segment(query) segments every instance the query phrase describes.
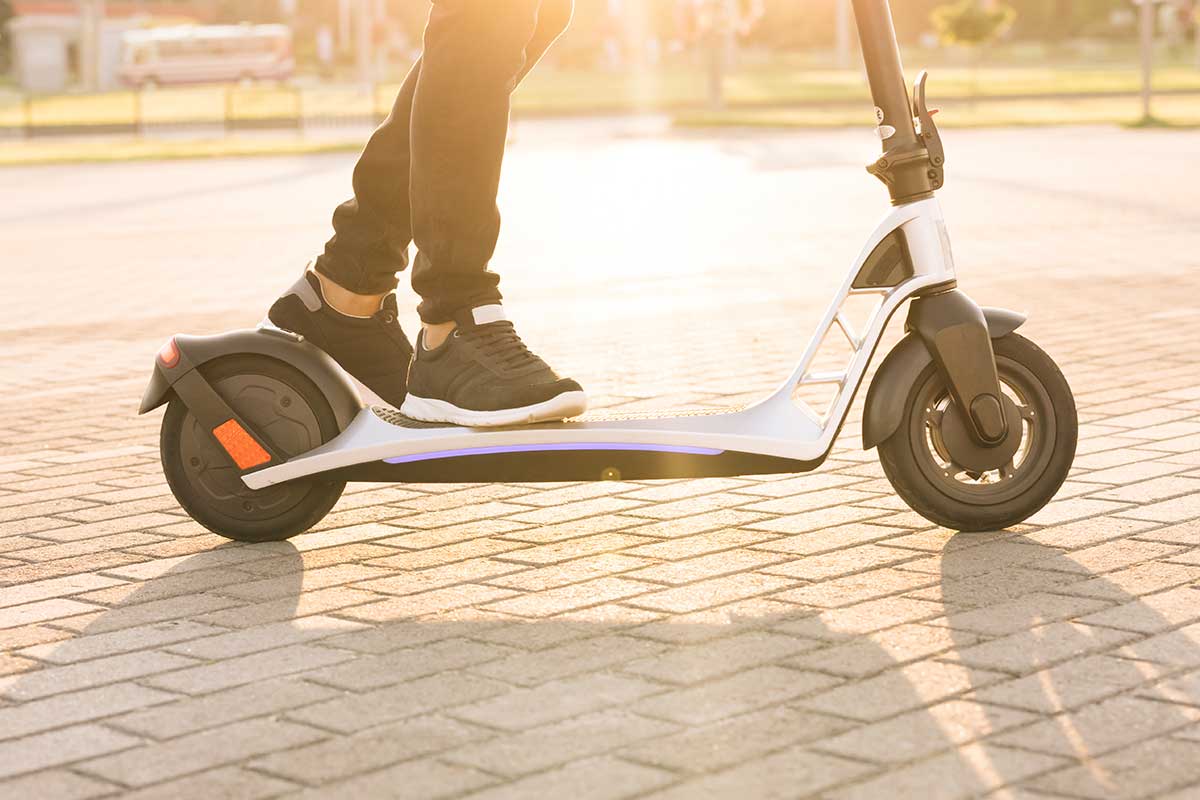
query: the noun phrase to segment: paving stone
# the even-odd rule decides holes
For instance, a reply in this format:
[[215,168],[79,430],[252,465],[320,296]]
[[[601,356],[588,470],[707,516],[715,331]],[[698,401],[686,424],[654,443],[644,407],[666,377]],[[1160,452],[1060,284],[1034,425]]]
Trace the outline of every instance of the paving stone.
[[137,678],[143,678],[186,668],[196,664],[196,660],[168,653],[152,651],[120,654],[62,666],[53,666],[30,673],[0,678],[0,696],[16,701],[25,701]]
[[208,593],[176,597],[104,610],[102,614],[85,622],[78,630],[86,630],[89,635],[148,625],[169,620],[191,619],[203,622],[200,615],[237,605],[235,600]]
[[654,800],[713,800],[730,797],[775,799],[822,794],[832,786],[861,775],[870,770],[869,765],[835,756],[811,752],[798,747],[788,749],[755,761],[737,766],[712,775],[694,778],[664,791],[649,795]]
[[288,621],[221,633],[170,645],[165,650],[199,659],[216,660],[235,657],[295,644],[299,644],[328,638],[340,633],[364,629],[364,625],[355,622],[322,615],[315,615]]
[[633,707],[643,714],[675,722],[695,725],[709,722],[782,703],[836,684],[840,681],[830,676],[772,666],[766,666],[743,671],[734,675],[711,681],[692,687],[678,689],[643,700]]
[[319,785],[346,778],[468,743],[487,735],[487,731],[435,716],[416,718],[378,727],[349,736],[329,739],[317,743],[272,754],[251,762],[252,768],[302,784]]
[[722,675],[780,661],[795,654],[816,647],[816,642],[795,637],[763,632],[747,632],[705,643],[675,648],[666,653],[631,662],[623,667],[623,671],[667,683],[690,685]]
[[569,642],[559,646],[531,653],[519,653],[473,667],[471,672],[520,686],[534,686],[548,681],[607,668],[660,652],[664,647],[655,643],[626,636],[602,635],[583,640]]
[[107,724],[120,730],[155,739],[168,739],[256,717],[269,715],[323,701],[339,695],[338,691],[293,678],[273,678],[266,680],[217,691],[194,698],[173,696],[174,701],[130,713],[108,720]]
[[277,796],[281,793],[297,788],[294,784],[243,769],[232,767],[220,767],[140,789],[122,792],[121,797],[130,800],[209,800],[216,797],[244,800],[256,800]]
[[951,650],[966,647],[976,640],[972,634],[952,634],[946,630],[918,624],[903,624],[884,631],[872,633],[845,643],[807,652],[786,662],[789,666],[828,673],[844,677],[860,678],[887,670],[897,665],[919,660]]
[[1100,574],[1165,557],[1181,552],[1182,547],[1158,542],[1143,541],[1135,539],[1120,539],[1069,553],[1061,558],[1053,558],[1039,564],[1039,568],[1077,571],[1092,575]]
[[1041,721],[1031,726],[996,737],[993,741],[1000,744],[1052,755],[1093,758],[1142,741],[1160,737],[1200,721],[1200,709],[1126,696],[1116,697]]
[[0,742],[0,778],[34,772],[43,769],[71,763],[102,754],[123,750],[140,744],[139,739],[93,724],[86,724],[68,727],[11,740]]
[[271,601],[247,604],[225,600],[217,611],[195,616],[198,621],[233,628],[249,628],[280,621],[285,621],[305,616],[338,612],[343,616],[351,616],[350,612],[356,608],[380,602],[383,595],[342,586],[301,593]]
[[102,609],[102,606],[72,600],[55,598],[13,606],[0,610],[0,628],[12,628],[38,622],[43,622]]
[[326,701],[308,705],[289,713],[288,717],[320,728],[345,734],[455,706],[462,705],[506,692],[508,687],[495,681],[454,672],[448,672],[360,694],[348,694]]
[[[760,568],[786,560],[787,556],[745,549],[733,549],[724,551],[647,567],[628,574],[631,579],[676,585],[681,585],[708,578]],[[680,540],[675,540],[666,544],[677,544]]]
[[502,589],[472,584],[463,584],[359,605],[345,610],[342,615],[361,621],[378,623],[394,620],[402,620],[483,603],[512,596],[514,592]]
[[417,760],[389,767],[385,769],[353,777],[294,795],[299,800],[317,800],[330,797],[368,797],[383,800],[429,800],[455,796],[494,782],[493,777],[474,769],[430,760]]
[[648,638],[656,641],[680,644],[697,643],[725,637],[741,631],[767,629],[788,620],[794,620],[811,615],[813,611],[759,596],[689,613],[665,615],[629,631],[630,635]]
[[870,569],[902,563],[913,559],[915,554],[903,550],[881,547],[877,545],[868,544],[837,551],[790,561],[784,564],[764,568],[764,572],[812,581],[817,581],[865,571]]
[[487,584],[523,591],[535,592],[583,582],[591,579],[622,574],[654,562],[648,558],[636,557],[629,555],[609,553],[586,557],[547,567],[515,570],[487,579]]
[[79,767],[84,772],[123,784],[138,787],[253,757],[274,750],[291,748],[322,739],[326,734],[309,727],[275,720],[261,719],[240,722],[90,760]]
[[1200,619],[1200,589],[1185,586],[1143,597],[1137,600],[1083,617],[1080,622],[1149,634]]
[[77,595],[97,589],[124,584],[122,580],[96,575],[81,574],[41,581],[35,581],[6,588],[0,595],[0,608],[6,608],[34,602]]
[[676,727],[666,722],[636,716],[623,711],[601,711],[480,743],[457,748],[443,755],[443,759],[501,775],[514,776],[524,775],[573,760],[605,753],[638,741],[674,732]]
[[1066,661],[1095,653],[1110,651],[1135,638],[1132,633],[1068,622],[1056,622],[972,646],[959,646],[956,652],[943,656],[966,666],[1016,674],[1026,674]]
[[0,796],[22,798],[54,798],[54,800],[85,800],[111,794],[117,789],[111,784],[86,777],[64,770],[44,770],[39,772],[21,777],[0,781]]
[[121,683],[28,702],[0,707],[0,739],[7,740],[64,726],[97,720],[132,710],[163,704],[174,699],[174,695],[129,683]]
[[1102,598],[1124,603],[1132,598],[1159,592],[1184,584],[1194,584],[1200,581],[1200,564],[1193,566],[1175,563],[1149,562],[1073,583],[1058,586],[1052,590],[1059,593]]
[[[155,687],[188,694],[201,694],[269,678],[313,669],[348,660],[349,654],[307,645],[294,645],[263,652],[190,667],[146,679],[143,683]],[[192,660],[171,656],[189,664],[195,664]]]
[[1085,765],[1071,767],[1032,781],[1030,788],[1079,796],[1120,799],[1164,796],[1169,791],[1195,783],[1200,777],[1200,743],[1167,738],[1147,741],[1089,762]]
[[[943,624],[955,630],[963,630],[991,636],[1004,636],[1045,623],[1082,617],[1090,612],[1109,607],[1111,603],[1099,599],[1072,597],[1036,592],[996,606],[948,614],[944,621],[936,621],[929,624]],[[1087,622],[1086,618],[1080,620]]]
[[629,602],[633,605],[653,610],[680,613],[690,612],[781,590],[790,587],[794,582],[786,578],[755,573],[743,573],[700,581],[687,585],[642,595]]
[[890,670],[865,680],[842,685],[798,702],[800,707],[824,713],[870,722],[936,703],[994,683],[1002,678],[1001,674],[972,669],[932,660],[927,660]]
[[508,693],[456,708],[450,712],[455,718],[502,730],[519,731],[606,708],[626,705],[644,696],[661,691],[661,687],[633,678],[599,673],[549,682],[534,688],[516,689]]
[[1008,783],[1015,783],[1063,765],[1063,760],[1052,756],[1009,749],[988,743],[967,745],[956,752],[944,754],[888,773],[856,785],[828,793],[827,797],[842,800],[877,798],[882,796],[940,798],[952,798],[981,796]]
[[860,726],[814,743],[814,748],[855,759],[862,759],[887,764],[900,765],[953,749],[1035,721],[1037,717],[1029,713],[965,700],[951,700],[880,721]]
[[409,595],[471,582],[485,582],[494,583],[494,579],[507,575],[518,574],[527,571],[524,567],[487,558],[476,558],[437,567],[394,575],[388,570],[373,570],[387,573],[388,577],[364,580],[355,584],[357,588],[384,594]]
[[900,597],[887,597],[842,608],[821,610],[817,615],[805,617],[776,626],[777,630],[807,637],[832,641],[843,641],[853,637],[908,623],[937,620],[943,610],[938,604]]
[[381,655],[365,655],[349,660],[346,654],[325,651],[331,660],[345,663],[307,673],[307,679],[338,688],[359,691],[373,689],[445,671],[460,669],[496,660],[508,653],[508,649],[458,638],[452,638],[413,648],[399,650]]
[[889,595],[911,592],[918,597],[921,587],[936,586],[936,578],[886,567],[855,575],[850,575],[788,590],[774,595],[776,599],[808,606],[831,608],[846,606]]
[[[697,773],[723,769],[756,759],[770,752],[799,743],[818,742],[853,726],[852,721],[779,705],[699,726],[690,726],[679,733],[639,743],[622,752],[633,761],[659,766],[682,773]],[[850,758],[859,758],[858,754],[852,754]]]
[[485,608],[507,614],[524,617],[548,617],[571,610],[634,597],[644,594],[657,588],[651,584],[614,577],[602,577],[580,583],[534,593],[525,594],[486,604]]
[[577,761],[560,768],[471,794],[469,800],[499,800],[534,797],[570,797],[582,800],[614,800],[638,795],[674,780],[674,776],[665,771],[612,758],[604,757]]
[[1117,654],[1123,656],[1151,661],[1169,667],[1189,667],[1200,666],[1200,624],[1194,624],[1143,639],[1136,639],[1120,649]]
[[980,701],[1045,713],[1074,709],[1150,682],[1162,674],[1162,670],[1144,662],[1139,663],[1102,655],[1096,655],[1068,662],[1016,679],[978,689],[975,695]]

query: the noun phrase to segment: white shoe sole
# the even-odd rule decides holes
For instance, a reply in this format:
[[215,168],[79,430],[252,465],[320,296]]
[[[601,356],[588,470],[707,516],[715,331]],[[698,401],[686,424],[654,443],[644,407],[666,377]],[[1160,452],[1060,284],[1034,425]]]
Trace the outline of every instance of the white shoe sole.
[[424,422],[445,423],[470,427],[495,427],[530,424],[541,422],[558,421],[583,414],[588,404],[586,393],[578,391],[564,393],[541,403],[518,408],[489,411],[462,409],[446,401],[423,398],[409,394],[399,410],[407,417]]

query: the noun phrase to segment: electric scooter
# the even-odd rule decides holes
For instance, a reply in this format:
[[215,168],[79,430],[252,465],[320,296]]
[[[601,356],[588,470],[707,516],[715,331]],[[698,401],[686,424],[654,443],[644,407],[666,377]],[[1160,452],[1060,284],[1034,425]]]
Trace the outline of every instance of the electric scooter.
[[[295,334],[266,326],[214,336],[174,336],[160,349],[140,413],[167,405],[161,429],[161,457],[166,478],[178,502],[197,522],[225,537],[243,541],[282,540],[304,532],[332,509],[348,481],[439,483],[632,480],[796,473],[814,470],[828,457],[890,319],[908,302],[906,336],[883,360],[866,395],[863,425],[863,448],[877,448],[886,476],[909,507],[936,524],[959,530],[996,530],[1024,521],[1045,505],[1062,485],[1073,462],[1079,425],[1070,386],[1049,356],[1015,331],[1026,321],[1022,314],[978,306],[958,289],[948,232],[935,192],[944,186],[944,147],[926,99],[926,73],[921,73],[910,100],[888,0],[853,0],[883,153],[867,170],[887,187],[894,207],[870,236],[792,373],[771,396],[738,411],[589,417],[521,427],[476,429],[417,422],[390,408],[365,406],[355,385],[330,357]],[[813,368],[824,343],[843,336],[851,354],[844,368],[832,371]],[[823,413],[796,397],[812,386],[826,386],[834,396]],[[874,301],[869,320],[857,330],[845,306],[859,296]]]

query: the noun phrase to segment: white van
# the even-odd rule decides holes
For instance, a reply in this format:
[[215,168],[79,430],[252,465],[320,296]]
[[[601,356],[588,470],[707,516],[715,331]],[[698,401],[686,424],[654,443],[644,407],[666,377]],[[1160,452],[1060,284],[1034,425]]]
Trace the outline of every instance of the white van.
[[143,87],[158,85],[261,80],[286,80],[295,73],[291,29],[283,25],[242,25],[233,26],[179,26],[130,31],[123,35],[121,78],[128,86]]

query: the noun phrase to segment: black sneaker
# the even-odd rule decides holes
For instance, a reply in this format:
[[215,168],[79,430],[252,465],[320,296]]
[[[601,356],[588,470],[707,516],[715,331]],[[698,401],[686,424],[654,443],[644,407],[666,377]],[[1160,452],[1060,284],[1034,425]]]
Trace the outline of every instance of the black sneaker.
[[471,427],[516,425],[559,420],[584,413],[588,398],[576,381],[559,377],[544,361],[529,350],[505,316],[502,305],[481,306],[458,316],[457,328],[444,344],[433,350],[424,349],[424,332],[418,336],[416,353],[409,375],[409,393],[401,409],[407,417],[428,422],[442,422]]
[[414,349],[397,321],[397,302],[394,294],[386,296],[379,311],[369,317],[355,317],[340,313],[325,302],[317,276],[307,270],[304,276],[274,303],[268,313],[268,318],[275,326],[298,334],[330,355],[343,369],[393,407],[399,408],[406,396],[407,376]]

